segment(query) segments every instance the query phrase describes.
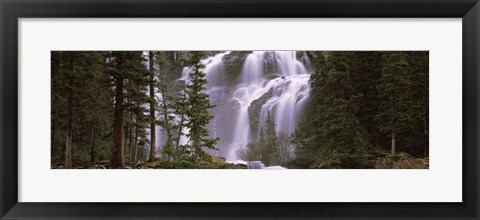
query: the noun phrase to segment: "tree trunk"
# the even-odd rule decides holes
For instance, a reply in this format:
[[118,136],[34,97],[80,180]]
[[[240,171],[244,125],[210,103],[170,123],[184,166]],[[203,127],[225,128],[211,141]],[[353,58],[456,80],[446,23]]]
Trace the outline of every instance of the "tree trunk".
[[149,50],[149,61],[150,81],[150,126],[151,130],[150,135],[150,148],[149,161],[154,161],[156,160],[155,156],[156,152],[156,135],[155,110],[155,106],[154,85],[154,77],[153,56],[153,52]]
[[396,154],[396,127],[395,120],[393,121],[392,134],[391,149],[391,154],[394,155]]
[[[73,115],[73,93],[72,88],[68,88],[67,103],[67,114],[66,135],[65,149],[64,156],[64,168],[69,169],[73,168],[72,167],[72,139],[73,133],[72,129]],[[70,78],[70,86],[73,86],[73,78]]]
[[[163,108],[163,114],[165,123],[165,127],[164,127],[167,134],[167,141],[166,146],[169,146],[170,148],[173,146],[172,139],[171,129],[168,116],[168,110],[167,101],[165,97],[166,90],[164,84],[161,88]],[[165,159],[170,160],[171,154],[170,156],[171,152],[169,154],[165,154],[167,158]]]
[[133,141],[132,134],[132,130],[133,132],[132,126],[136,126],[132,123],[133,124],[129,127],[128,138],[128,151],[126,152],[130,152],[128,154],[128,160],[130,164],[132,161],[132,153],[131,155],[132,149],[132,139]]
[[94,148],[95,144],[94,139],[94,126],[92,123],[91,132],[91,156],[90,160],[93,164],[94,160]]
[[55,140],[56,128],[56,123],[53,115],[52,116],[51,136],[51,161],[52,163],[54,158],[55,152],[54,154],[55,150],[55,142],[54,138]]
[[422,75],[424,78],[422,81],[427,83],[424,83],[423,94],[423,98],[424,112],[423,116],[424,120],[424,157],[429,157],[429,114],[428,107],[429,101],[428,80],[428,65],[423,66],[422,64],[422,69],[424,70]]
[[[129,127],[130,127],[128,122],[126,122],[124,128],[124,143],[123,148],[124,146],[124,152],[128,152],[127,145],[128,147],[128,139]],[[124,153],[123,158],[124,161],[127,161],[127,156],[125,155],[128,155]]]
[[429,142],[428,125],[428,113],[426,109],[424,111],[424,121],[423,119],[424,125],[424,157],[429,157]]
[[[174,151],[175,152],[174,154],[176,157],[176,151],[178,150],[179,146],[180,139],[182,134],[183,126],[185,118],[184,119],[185,114],[183,113],[182,112],[181,117],[179,124],[179,130],[176,141],[176,145]],[[186,93],[183,93],[183,100],[186,100]]]
[[138,146],[138,128],[139,127],[135,126],[135,135],[134,150],[134,164],[138,163],[137,162],[138,148],[137,150]]
[[123,167],[124,163],[123,159],[124,149],[123,134],[124,136],[123,126],[124,96],[123,91],[124,87],[123,82],[124,81],[123,77],[118,77],[116,81],[115,99],[114,120],[114,143],[112,151],[112,157],[111,162],[112,168],[119,168]]
[[[391,154],[394,155],[396,154],[396,120],[395,116],[392,120],[392,132],[391,149]],[[395,97],[392,101],[392,106],[393,112],[396,112],[396,99]]]

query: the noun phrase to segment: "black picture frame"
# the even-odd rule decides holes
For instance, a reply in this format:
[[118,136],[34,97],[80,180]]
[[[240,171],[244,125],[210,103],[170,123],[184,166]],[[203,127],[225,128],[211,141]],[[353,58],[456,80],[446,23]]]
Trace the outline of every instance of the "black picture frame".
[[[479,106],[478,97],[479,93],[480,33],[480,5],[477,0],[289,0],[144,0],[140,1],[130,0],[109,1],[81,0],[0,0],[1,29],[0,50],[1,54],[0,95],[0,182],[0,219],[172,219],[367,219],[479,219],[479,153],[478,144]],[[183,17],[210,17],[215,18],[238,17],[267,17],[271,18],[284,17],[288,18],[301,17],[349,17],[389,18],[394,17],[421,18],[434,18],[453,17],[462,18],[463,54],[462,92],[463,124],[463,203],[457,203],[24,203],[18,202],[18,155],[17,151],[18,139],[18,18],[59,18],[82,18]]]

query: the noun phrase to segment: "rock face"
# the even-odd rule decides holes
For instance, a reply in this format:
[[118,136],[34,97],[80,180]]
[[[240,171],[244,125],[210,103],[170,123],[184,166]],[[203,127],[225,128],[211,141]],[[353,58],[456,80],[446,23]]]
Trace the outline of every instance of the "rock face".
[[253,101],[251,104],[248,108],[249,117],[251,132],[252,136],[254,140],[258,140],[258,133],[257,129],[258,129],[260,115],[262,107],[273,95],[273,89],[270,89],[269,91],[264,94],[259,98]]
[[374,166],[375,169],[428,169],[429,167],[429,158],[414,158],[412,157],[407,154],[399,154],[395,156],[390,155],[383,158],[377,158],[377,159]]
[[229,54],[223,57],[224,65],[224,74],[222,75],[222,79],[221,79],[223,84],[233,88],[239,81],[241,76],[241,72],[243,67],[244,62],[246,58],[251,52],[252,51],[233,51]]

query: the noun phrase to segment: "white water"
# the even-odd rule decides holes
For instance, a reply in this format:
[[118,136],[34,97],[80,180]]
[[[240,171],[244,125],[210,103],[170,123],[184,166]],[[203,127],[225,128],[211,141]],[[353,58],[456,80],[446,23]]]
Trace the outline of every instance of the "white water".
[[[298,118],[310,93],[309,79],[310,75],[308,58],[304,52],[299,57],[296,51],[277,51],[273,52],[255,51],[246,57],[239,78],[239,83],[233,88],[228,88],[219,81],[220,76],[224,73],[224,67],[223,58],[231,52],[219,53],[201,61],[205,66],[206,77],[208,81],[205,92],[209,95],[211,100],[217,107],[210,112],[216,117],[209,125],[212,137],[220,137],[219,151],[207,151],[216,156],[225,157],[227,161],[234,161],[240,158],[235,158],[235,150],[240,147],[245,147],[253,138],[248,109],[253,102],[272,90],[273,94],[261,108],[260,115],[258,119],[259,128],[254,128],[253,132],[259,133],[261,127],[265,127],[268,110],[272,115],[277,125],[277,132],[291,133],[295,130]],[[190,67],[184,67],[180,80],[189,83]],[[189,141],[184,135],[180,141],[185,144]]]
[[[310,74],[304,64],[298,60],[295,51],[287,51],[265,52],[256,51],[247,56],[242,71],[242,83],[237,86],[233,93],[233,99],[238,101],[240,105],[238,116],[235,123],[234,136],[226,155],[227,160],[231,160],[235,159],[235,150],[239,147],[245,147],[252,139],[248,109],[252,102],[261,97],[271,89],[273,90],[273,95],[262,107],[259,119],[259,126],[255,129],[258,134],[261,128],[265,128],[267,115],[269,111],[274,118],[277,132],[284,132],[290,134],[295,130],[298,117],[304,106],[310,92],[309,80]],[[265,65],[267,65],[275,70],[270,76],[265,75]],[[308,57],[302,56],[306,64],[309,65]]]

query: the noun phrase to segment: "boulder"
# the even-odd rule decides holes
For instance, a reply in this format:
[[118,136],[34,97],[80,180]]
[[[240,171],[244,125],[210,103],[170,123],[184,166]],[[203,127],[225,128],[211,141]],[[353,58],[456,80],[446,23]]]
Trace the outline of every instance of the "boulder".
[[220,164],[222,165],[226,163],[226,159],[223,157],[218,157],[212,156],[212,161],[215,163]]

